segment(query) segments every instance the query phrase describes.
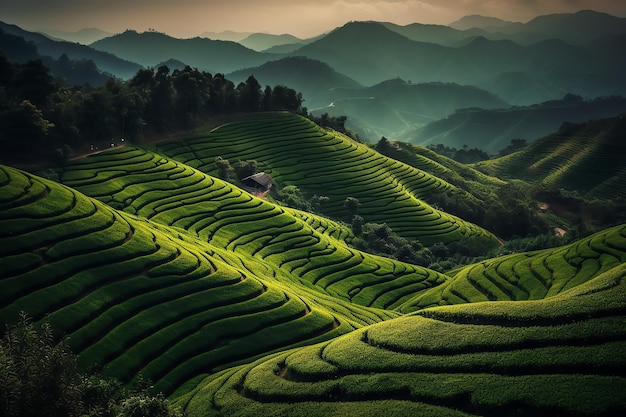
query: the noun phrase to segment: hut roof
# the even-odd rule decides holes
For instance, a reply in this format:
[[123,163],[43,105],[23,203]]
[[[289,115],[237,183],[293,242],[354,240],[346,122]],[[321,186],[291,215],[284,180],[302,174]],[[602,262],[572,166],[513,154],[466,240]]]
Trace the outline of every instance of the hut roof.
[[270,175],[269,175],[264,172],[259,172],[261,173],[258,173],[242,179],[241,181],[243,182],[252,181],[264,187],[268,186],[272,183],[272,179]]

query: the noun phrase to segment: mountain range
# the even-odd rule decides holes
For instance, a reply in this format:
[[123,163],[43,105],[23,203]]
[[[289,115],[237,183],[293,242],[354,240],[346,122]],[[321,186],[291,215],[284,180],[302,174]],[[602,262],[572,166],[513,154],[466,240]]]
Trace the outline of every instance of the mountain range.
[[[465,108],[505,109],[509,106],[530,106],[574,94],[587,99],[626,94],[626,57],[619,52],[626,39],[626,19],[588,10],[570,14],[543,15],[526,23],[509,22],[482,16],[468,16],[448,26],[413,24],[402,26],[387,22],[352,22],[320,36],[303,40],[287,34],[279,35],[239,32],[205,33],[193,39],[178,39],[155,31],[140,33],[131,30],[97,40],[88,46],[56,40],[6,24],[0,26],[3,31],[19,36],[35,44],[40,54],[58,58],[62,53],[75,60],[90,59],[103,71],[124,79],[132,77],[139,68],[157,66],[167,62],[176,63],[173,69],[188,65],[204,71],[227,74],[239,83],[252,74],[264,85],[285,84],[303,93],[306,106],[312,111],[349,116],[349,126],[366,140],[376,140],[382,135],[403,140],[420,141],[417,137],[410,139],[407,132],[423,128],[421,135],[432,128],[425,125],[454,115],[457,110]],[[446,101],[432,96],[415,97],[420,85],[436,86],[438,82],[448,86],[466,99],[448,99],[446,105],[430,108],[422,103]],[[577,116],[564,119],[560,113],[542,130],[518,135],[525,137],[538,137],[566,121],[581,121]],[[489,100],[469,99],[470,88],[476,88],[494,96]],[[461,125],[457,133],[469,136],[475,133]],[[594,113],[593,117],[608,117],[615,113]],[[389,88],[373,88],[377,85],[394,85],[392,95]],[[98,37],[105,33],[95,30],[87,30]],[[436,133],[427,133],[427,137],[444,137]],[[384,83],[400,79],[403,83]]]
[[621,114],[626,110],[626,99],[619,97],[609,97],[586,101],[579,96],[567,96],[560,100],[554,100],[530,106],[521,106],[509,108],[475,108],[459,109],[447,116],[412,130],[404,132],[396,136],[400,140],[425,146],[444,143],[451,147],[460,148],[464,146],[481,149],[491,153],[495,153],[506,146],[512,139],[521,139],[532,142],[558,130],[563,123],[579,123]]

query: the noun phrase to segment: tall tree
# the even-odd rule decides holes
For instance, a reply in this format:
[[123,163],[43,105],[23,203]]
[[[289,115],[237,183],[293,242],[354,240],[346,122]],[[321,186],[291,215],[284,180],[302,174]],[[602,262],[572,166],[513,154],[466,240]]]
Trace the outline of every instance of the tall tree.
[[242,111],[247,111],[254,112],[260,110],[262,102],[262,89],[260,84],[252,74],[247,79],[245,83],[241,83],[238,87],[239,94],[240,98],[240,107]]

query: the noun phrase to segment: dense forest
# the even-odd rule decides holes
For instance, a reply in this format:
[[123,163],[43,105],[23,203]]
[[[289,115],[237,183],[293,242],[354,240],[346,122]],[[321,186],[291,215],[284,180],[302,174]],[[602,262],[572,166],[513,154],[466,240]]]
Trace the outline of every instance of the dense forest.
[[306,112],[302,107],[302,95],[283,85],[263,87],[251,74],[246,81],[236,85],[221,74],[212,74],[189,67],[172,71],[166,66],[142,69],[130,80],[124,82],[111,76],[103,86],[95,87],[88,85],[72,86],[63,79],[52,75],[50,69],[39,60],[31,60],[24,63],[14,63],[0,53],[0,123],[3,127],[0,131],[0,141],[3,153],[12,162],[24,162],[39,158],[61,162],[76,153],[118,145],[124,141],[137,141],[146,136],[193,129],[214,116],[240,112],[283,110],[299,113]]

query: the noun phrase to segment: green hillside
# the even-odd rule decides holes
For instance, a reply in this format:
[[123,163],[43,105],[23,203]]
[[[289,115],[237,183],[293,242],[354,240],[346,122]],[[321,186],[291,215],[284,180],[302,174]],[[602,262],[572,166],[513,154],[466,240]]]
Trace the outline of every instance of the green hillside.
[[285,185],[295,185],[309,196],[317,195],[329,197],[330,201],[323,207],[324,215],[350,220],[351,215],[343,205],[347,197],[357,198],[361,204],[357,213],[370,223],[385,223],[400,236],[419,240],[426,245],[442,242],[451,242],[470,236],[483,236],[495,242],[494,237],[484,230],[455,216],[434,209],[427,204],[429,194],[438,189],[445,189],[456,192],[456,187],[428,173],[387,157],[336,132],[326,131],[307,119],[288,113],[261,114],[248,120],[224,125],[210,132],[204,133],[178,141],[169,141],[158,146],[158,151],[210,175],[218,175],[215,160],[218,156],[228,160],[256,160],[276,181]]
[[480,303],[435,308],[360,329],[329,342],[288,351],[211,376],[178,402],[190,416],[255,416],[259,415],[306,416],[346,415],[425,416],[605,416],[622,414],[626,409],[626,362],[623,353],[626,348],[626,267],[622,264],[601,274],[585,284],[547,299],[525,302]]
[[564,124],[558,132],[538,140],[522,150],[498,159],[480,162],[474,167],[488,174],[497,176],[523,179],[530,182],[543,184],[547,187],[578,191],[582,195],[589,198],[601,198],[610,200],[620,197],[626,197],[626,167],[623,162],[626,149],[623,139],[626,132],[626,120],[621,116],[593,121],[583,124]]
[[449,280],[435,288],[419,295],[417,299],[402,306],[402,311],[417,310],[437,305],[446,305],[487,301],[511,301],[534,300],[548,298],[592,280],[599,275],[626,262],[626,224],[608,229],[576,242],[562,247],[525,253],[514,254],[491,259],[462,268]]
[[361,253],[348,247],[342,240],[352,233],[347,228],[309,214],[294,215],[294,210],[283,208],[257,198],[246,192],[221,180],[208,176],[190,167],[138,148],[124,147],[77,161],[66,166],[60,178],[63,183],[91,197],[95,197],[113,207],[142,217],[157,223],[182,229],[209,243],[247,258],[262,260],[265,269],[278,281],[291,283],[295,281],[324,293],[363,305],[384,308],[392,308],[425,289],[442,282],[443,276],[423,268]]
[[[48,320],[59,335],[66,334],[82,369],[93,369],[128,383],[142,376],[186,410],[188,416],[318,416],[334,415],[439,416],[564,415],[578,417],[620,415],[626,410],[626,326],[626,225],[615,226],[565,246],[489,259],[443,274],[417,266],[361,252],[349,246],[356,239],[350,227],[329,217],[348,220],[353,214],[343,204],[348,196],[359,199],[358,214],[370,222],[386,223],[399,234],[429,244],[478,237],[496,240],[492,234],[458,217],[434,209],[425,202],[443,192],[479,202],[505,185],[505,159],[491,161],[475,170],[418,146],[388,143],[384,154],[298,116],[278,112],[242,117],[208,132],[143,147],[125,145],[71,161],[56,170],[40,171],[54,180],[0,165],[0,324],[14,323],[22,310],[39,322]],[[280,187],[295,185],[308,196],[327,196],[326,217],[274,204],[215,177],[217,156],[233,161],[256,160]],[[620,121],[597,122],[598,141],[619,152]],[[605,154],[607,170],[623,170]]]
[[574,123],[585,123],[591,120],[612,117],[626,110],[626,99],[614,96],[598,98],[593,100],[583,100],[581,96],[564,95],[561,100],[551,100],[527,106],[510,108],[488,109],[483,106],[474,106],[484,108],[458,108],[435,121],[397,136],[392,136],[401,140],[425,146],[442,143],[449,147],[462,148],[465,144],[470,148],[480,148],[493,155],[507,146],[512,139],[521,138],[531,142],[557,131],[564,121]]
[[[187,380],[277,349],[325,340],[362,326],[397,316],[395,312],[361,307],[324,294],[306,281],[250,256],[239,254],[239,249],[225,250],[182,231],[113,209],[74,190],[8,167],[0,168],[1,219],[0,254],[0,323],[13,322],[20,311],[26,311],[37,320],[47,316],[57,330],[70,335],[70,345],[80,356],[82,366],[99,366],[107,374],[126,380],[140,372],[154,381],[157,389],[170,393]],[[403,292],[413,292],[441,281],[443,276],[407,265],[349,251],[332,238],[317,231],[330,227],[322,224],[307,230],[310,238],[325,243],[327,267],[335,269],[336,283],[350,271],[349,283],[362,285],[361,298],[379,304],[388,303]],[[291,259],[293,264],[305,264],[309,272],[320,262],[305,244],[300,250],[303,260]],[[273,251],[291,236],[286,230],[274,244],[267,244],[266,250]],[[294,215],[289,224],[298,223]],[[325,281],[334,276],[329,272]]]

